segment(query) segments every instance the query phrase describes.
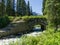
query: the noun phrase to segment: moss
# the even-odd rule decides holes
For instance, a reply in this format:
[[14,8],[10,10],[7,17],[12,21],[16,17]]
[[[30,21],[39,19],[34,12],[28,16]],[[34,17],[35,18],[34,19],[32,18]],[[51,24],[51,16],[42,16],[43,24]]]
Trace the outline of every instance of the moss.
[[24,16],[21,18],[25,20],[32,19],[38,18],[42,19],[46,19],[46,16]]

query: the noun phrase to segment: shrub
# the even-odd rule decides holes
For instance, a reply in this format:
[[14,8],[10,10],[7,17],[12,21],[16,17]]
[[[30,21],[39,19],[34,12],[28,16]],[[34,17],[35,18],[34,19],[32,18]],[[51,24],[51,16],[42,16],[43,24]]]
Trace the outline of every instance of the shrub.
[[0,19],[0,28],[2,28],[6,26],[10,23],[10,21],[8,17],[9,16],[1,16]]
[[15,17],[13,16],[8,16],[9,20],[12,21],[13,21]]

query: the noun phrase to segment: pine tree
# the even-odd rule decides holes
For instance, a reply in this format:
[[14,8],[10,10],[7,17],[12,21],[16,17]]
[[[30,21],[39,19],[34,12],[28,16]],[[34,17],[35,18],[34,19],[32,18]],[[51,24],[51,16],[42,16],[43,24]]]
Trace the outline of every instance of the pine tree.
[[21,0],[17,0],[17,15],[21,15],[21,9],[22,11],[21,6]]
[[31,5],[30,11],[30,15],[33,15],[32,7]]
[[12,15],[15,16],[15,0],[12,0],[12,6],[11,4],[12,8]]
[[11,16],[12,14],[12,4],[11,0],[7,0],[6,11],[7,15]]
[[44,12],[45,8],[46,0],[43,0],[43,4],[42,2],[43,6],[42,10],[44,16],[45,14],[45,10]]
[[5,1],[3,0],[1,0],[0,5],[0,16],[3,16],[5,13]]
[[22,16],[26,15],[26,4],[25,0],[17,0],[17,14]]
[[22,16],[26,15],[26,4],[25,0],[21,0],[21,7],[22,11],[21,9],[21,14]]
[[31,14],[32,9],[31,11],[30,8],[30,4],[28,0],[28,3],[26,7],[26,15],[30,16]]

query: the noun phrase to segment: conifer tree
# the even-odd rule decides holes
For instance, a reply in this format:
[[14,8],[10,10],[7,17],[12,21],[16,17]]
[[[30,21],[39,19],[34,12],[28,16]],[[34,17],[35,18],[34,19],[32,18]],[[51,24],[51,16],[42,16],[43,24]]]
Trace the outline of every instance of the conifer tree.
[[26,15],[26,4],[25,0],[17,0],[17,14],[22,16]]
[[45,8],[46,0],[43,0],[43,4],[42,2],[43,6],[42,10],[44,16],[45,14]]
[[0,5],[0,16],[3,16],[5,13],[5,1],[3,0],[1,0]]
[[17,15],[21,15],[21,0],[17,0]]
[[31,5],[30,11],[30,15],[33,15],[32,7]]
[[12,4],[11,0],[7,0],[6,11],[7,15],[11,16],[12,14]]
[[22,11],[21,9],[21,14],[22,16],[26,15],[26,4],[25,0],[21,0],[21,7]]
[[28,3],[26,7],[26,13],[29,17],[31,14],[32,9],[31,11],[30,9],[30,4],[28,0]]
[[11,0],[12,2],[12,6],[11,4],[12,8],[12,15],[15,16],[15,0]]

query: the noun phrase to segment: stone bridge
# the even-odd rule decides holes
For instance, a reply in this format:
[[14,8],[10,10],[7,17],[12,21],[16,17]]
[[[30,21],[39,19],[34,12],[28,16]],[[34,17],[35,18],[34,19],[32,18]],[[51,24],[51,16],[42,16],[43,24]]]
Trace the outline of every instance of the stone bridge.
[[41,29],[44,30],[46,30],[47,20],[43,18],[32,18],[30,19],[29,19],[26,21],[28,26],[30,30],[32,30],[34,25],[41,25]]
[[47,20],[44,18],[29,18],[31,19],[24,20],[22,19],[15,22],[13,22],[7,26],[7,27],[0,30],[0,37],[1,37],[13,34],[22,33],[26,33],[28,31],[32,30],[34,25],[38,25],[37,24],[41,25],[41,29],[44,30],[46,30]]

